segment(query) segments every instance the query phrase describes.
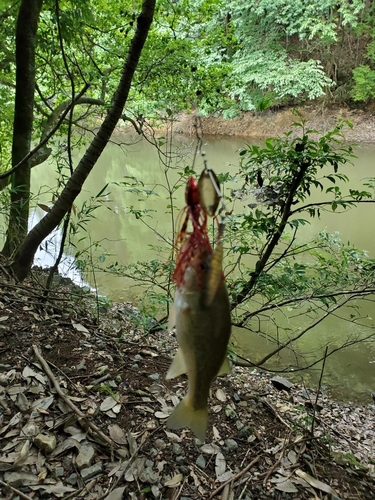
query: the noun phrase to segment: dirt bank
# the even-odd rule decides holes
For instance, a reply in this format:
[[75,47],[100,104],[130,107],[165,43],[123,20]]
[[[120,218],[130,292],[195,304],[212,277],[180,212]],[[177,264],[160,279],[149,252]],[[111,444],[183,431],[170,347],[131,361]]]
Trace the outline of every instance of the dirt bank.
[[[289,130],[293,122],[300,121],[292,109],[283,109],[278,111],[266,111],[262,114],[249,112],[244,113],[232,119],[225,119],[220,116],[200,117],[204,135],[218,135],[259,138],[278,136]],[[297,109],[306,123],[306,128],[315,129],[323,134],[334,127],[339,119],[348,120],[353,124],[353,129],[345,125],[344,130],[345,137],[348,141],[359,142],[375,142],[375,115],[372,111],[352,110],[348,108],[327,108],[323,106],[307,105]],[[179,115],[173,128],[174,132],[189,135],[195,135],[195,123],[197,114],[194,112],[190,114],[183,113]]]

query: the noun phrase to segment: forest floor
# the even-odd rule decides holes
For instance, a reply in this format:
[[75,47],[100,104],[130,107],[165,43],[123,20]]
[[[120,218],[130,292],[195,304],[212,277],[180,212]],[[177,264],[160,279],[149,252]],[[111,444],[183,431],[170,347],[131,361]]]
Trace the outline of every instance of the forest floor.
[[[328,107],[316,102],[295,108],[285,108],[278,110],[267,110],[262,113],[252,112],[245,112],[233,119],[225,119],[221,116],[200,116],[201,132],[204,136],[214,135],[219,136],[233,136],[251,138],[260,138],[280,136],[291,129],[292,123],[304,120],[306,129],[313,129],[321,133],[325,133],[334,128],[340,119],[349,121],[353,126],[352,128],[347,125],[343,126],[343,132],[347,141],[354,142],[365,142],[370,143],[375,142],[375,108],[370,107],[365,111],[342,106],[332,106]],[[173,132],[188,135],[196,135],[195,127],[196,113],[192,112],[191,114],[181,113],[173,123]],[[296,115],[296,109],[301,116]]]
[[338,402],[296,386],[288,390],[279,390],[271,383],[269,374],[235,366],[232,375],[217,379],[212,386],[209,429],[205,444],[199,444],[188,429],[171,432],[165,426],[166,418],[186,391],[186,377],[167,382],[164,377],[177,346],[173,335],[165,332],[152,335],[137,331],[134,320],[138,313],[130,304],[115,304],[96,315],[94,298],[64,279],[45,297],[43,288],[44,274],[36,271],[21,287],[3,274],[0,286],[0,499],[12,500],[53,498],[107,500],[134,499],[179,499],[183,500],[344,499],[369,500],[375,498],[375,404],[359,405]]

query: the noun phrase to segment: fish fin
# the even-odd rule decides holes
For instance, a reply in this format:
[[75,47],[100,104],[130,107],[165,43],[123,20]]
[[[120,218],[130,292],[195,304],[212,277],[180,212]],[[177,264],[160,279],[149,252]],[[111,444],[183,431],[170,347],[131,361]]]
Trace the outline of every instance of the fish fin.
[[188,398],[184,398],[176,407],[168,419],[166,424],[169,429],[178,429],[186,427],[190,428],[197,438],[202,442],[204,442],[208,424],[208,407],[198,410],[193,408]]
[[225,356],[224,360],[217,374],[217,376],[221,376],[226,374],[230,374],[231,372],[231,365],[229,360],[227,356]]
[[206,304],[207,306],[211,305],[216,295],[216,293],[220,284],[223,280],[222,266],[223,256],[223,247],[221,242],[218,242],[215,248],[211,262],[210,267],[208,279],[208,283],[206,297]]
[[170,379],[177,377],[188,372],[187,371],[185,360],[181,349],[180,347],[177,352],[167,373],[166,378],[167,380]]

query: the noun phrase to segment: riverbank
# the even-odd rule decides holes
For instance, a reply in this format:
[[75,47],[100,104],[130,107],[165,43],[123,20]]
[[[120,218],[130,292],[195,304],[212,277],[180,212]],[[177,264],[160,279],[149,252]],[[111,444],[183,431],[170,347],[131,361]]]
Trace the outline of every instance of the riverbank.
[[[252,139],[278,136],[290,130],[292,122],[301,121],[291,108],[276,111],[268,110],[262,113],[247,112],[231,119],[225,119],[220,116],[200,117],[201,128],[204,135],[247,137]],[[328,108],[314,104],[298,107],[297,111],[301,114],[302,119],[306,120],[306,128],[318,130],[322,134],[334,128],[339,120],[349,120],[354,128],[345,125],[343,130],[346,140],[352,142],[360,142],[375,143],[375,115],[372,111],[352,110],[344,107]],[[191,114],[183,113],[177,116],[173,126],[173,132],[188,135],[195,135],[195,128],[196,112]]]
[[327,495],[343,499],[372,499],[375,488],[374,464],[375,422],[375,405],[342,404],[297,385],[283,391],[276,388],[267,373],[251,372],[247,368],[235,367],[231,376],[216,379],[212,387],[209,429],[205,445],[197,444],[189,429],[171,432],[165,426],[166,419],[186,390],[186,378],[165,381],[165,375],[177,345],[172,334],[143,335],[132,321],[135,311],[131,304],[114,304],[108,309],[97,312],[95,298],[66,281],[56,278],[54,290],[45,298],[40,273],[36,273],[23,286],[17,286],[5,277],[1,277],[0,362],[0,491],[26,498],[54,497],[96,499],[186,499],[242,498],[303,500]]

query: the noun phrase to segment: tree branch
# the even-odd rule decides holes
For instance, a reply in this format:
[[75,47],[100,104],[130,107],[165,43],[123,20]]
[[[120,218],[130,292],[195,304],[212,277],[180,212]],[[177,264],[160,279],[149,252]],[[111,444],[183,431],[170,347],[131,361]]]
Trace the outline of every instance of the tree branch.
[[342,202],[350,204],[369,203],[375,203],[375,199],[369,200],[361,200],[347,199],[349,200],[343,199],[339,199],[341,200],[335,200],[324,202],[310,203],[302,206],[292,211],[291,211],[290,215],[292,215],[305,211],[310,208],[312,208],[324,206],[331,206],[334,201],[338,202]]
[[326,293],[322,294],[314,294],[303,296],[296,297],[282,301],[277,303],[264,306],[257,310],[253,312],[246,313],[241,321],[236,323],[231,323],[235,326],[240,327],[244,327],[245,323],[254,316],[256,316],[270,310],[277,309],[294,303],[303,302],[311,300],[319,300],[323,298],[337,297],[343,295],[351,295],[351,298],[357,296],[363,296],[375,294],[375,288],[366,288],[359,290],[343,290],[335,292]]
[[[58,120],[56,124],[38,145],[34,148],[19,162],[13,167],[9,170],[1,174],[0,175],[0,179],[4,179],[8,177],[13,174],[16,170],[26,163],[33,155],[43,147],[56,132],[67,115],[69,113],[72,101],[66,108]],[[83,88],[77,96],[78,100],[86,91],[89,87],[89,83],[83,87]]]
[[258,365],[262,365],[272,357],[278,353],[292,343],[299,339],[308,331],[320,323],[334,311],[340,308],[347,303],[350,299],[350,297],[343,301],[343,303],[337,304],[328,310],[319,318],[314,322],[304,329],[299,333],[285,342],[280,345],[270,353],[263,357],[258,363]]

